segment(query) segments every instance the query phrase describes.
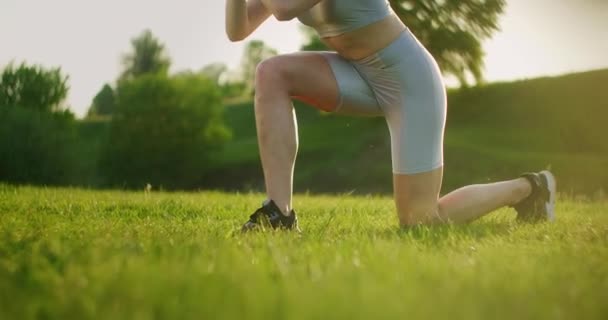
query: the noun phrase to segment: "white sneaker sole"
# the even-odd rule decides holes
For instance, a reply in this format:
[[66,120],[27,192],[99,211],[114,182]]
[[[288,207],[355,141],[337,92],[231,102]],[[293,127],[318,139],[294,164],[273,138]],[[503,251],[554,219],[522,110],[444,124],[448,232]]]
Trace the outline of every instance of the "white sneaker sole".
[[545,176],[547,183],[549,191],[549,201],[545,203],[545,207],[547,214],[548,221],[553,222],[555,221],[555,213],[556,191],[556,181],[554,175],[549,171],[545,170],[540,172],[540,174]]

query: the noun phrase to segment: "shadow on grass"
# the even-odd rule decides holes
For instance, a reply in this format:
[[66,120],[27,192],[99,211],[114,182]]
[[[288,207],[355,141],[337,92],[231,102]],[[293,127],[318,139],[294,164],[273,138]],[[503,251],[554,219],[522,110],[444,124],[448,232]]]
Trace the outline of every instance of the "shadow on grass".
[[476,222],[471,224],[459,225],[450,224],[430,226],[396,227],[391,228],[374,232],[374,234],[368,233],[369,236],[376,238],[394,239],[396,238],[408,241],[420,242],[426,245],[437,246],[439,247],[463,240],[479,241],[489,237],[500,237],[511,233],[518,225],[508,221],[503,221],[489,220],[491,221]]

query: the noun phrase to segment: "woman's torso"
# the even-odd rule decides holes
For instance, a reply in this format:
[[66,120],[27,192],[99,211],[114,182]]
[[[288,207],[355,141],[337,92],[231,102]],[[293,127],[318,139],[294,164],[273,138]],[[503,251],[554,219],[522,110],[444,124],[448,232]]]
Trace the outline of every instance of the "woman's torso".
[[353,60],[361,59],[374,53],[385,47],[398,37],[405,28],[403,24],[393,12],[386,0],[323,0],[312,8],[298,17],[301,22],[314,28],[319,34],[325,44],[346,58]]

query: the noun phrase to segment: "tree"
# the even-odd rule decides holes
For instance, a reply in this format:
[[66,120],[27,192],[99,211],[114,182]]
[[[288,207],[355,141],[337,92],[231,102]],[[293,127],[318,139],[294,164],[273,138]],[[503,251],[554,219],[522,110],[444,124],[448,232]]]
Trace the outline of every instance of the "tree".
[[[444,73],[454,75],[463,86],[467,86],[467,77],[472,76],[477,83],[483,80],[484,54],[481,41],[490,37],[495,31],[499,30],[498,17],[503,12],[506,1],[502,0],[390,0],[391,7],[401,19],[434,56]],[[325,50],[326,48],[316,35],[309,33],[308,41],[302,49],[315,50]]]
[[215,83],[219,85],[222,80],[222,78],[226,73],[228,70],[228,68],[226,64],[218,62],[214,63],[212,63],[207,65],[203,67],[200,71],[201,74],[207,77]]
[[145,74],[152,74],[156,73],[167,74],[170,66],[170,59],[166,53],[164,45],[159,42],[149,30],[145,30],[141,35],[132,39],[131,42],[133,52],[124,55],[122,59],[124,70],[119,80],[127,80],[135,78]]
[[303,33],[305,38],[307,42],[301,46],[300,50],[305,51],[325,51],[329,49],[321,40],[315,31],[315,30],[307,26],[303,25],[301,28],[301,32]]
[[62,104],[68,93],[67,76],[63,76],[59,68],[45,69],[40,66],[29,66],[24,63],[16,68],[10,63],[4,70],[0,79],[0,181],[20,183],[63,184],[72,182],[78,165],[77,154],[78,140],[74,115],[68,110],[61,110]]
[[101,115],[108,116],[112,114],[115,108],[115,96],[114,91],[109,84],[105,84],[100,91],[94,98],[91,106],[88,112],[88,115]]
[[222,102],[218,87],[208,79],[200,75],[185,73],[174,77],[158,74],[144,75],[130,81],[120,82],[117,88],[117,104],[109,134],[102,156],[101,168],[110,185],[121,185],[131,187],[140,187],[146,184],[161,185],[167,188],[190,188],[195,187],[202,175],[206,173],[213,152],[222,146],[229,136],[228,130],[222,122]]
[[434,56],[444,72],[454,75],[462,85],[466,85],[468,73],[478,82],[482,81],[483,60],[484,54],[482,46],[482,41],[490,36],[499,29],[498,18],[504,9],[506,0],[447,0],[443,1],[425,0],[390,0],[391,5],[399,17],[406,22],[415,34]]
[[52,111],[59,110],[67,95],[69,88],[67,83],[69,78],[61,74],[60,68],[46,70],[40,66],[29,66],[23,63],[16,68],[11,62],[3,71],[0,80],[0,106],[9,107],[18,106],[43,111]]
[[267,46],[263,41],[257,40],[252,40],[246,44],[241,64],[241,73],[242,79],[245,85],[245,94],[250,95],[254,93],[255,78],[255,74],[257,66],[260,62],[277,54],[276,50]]

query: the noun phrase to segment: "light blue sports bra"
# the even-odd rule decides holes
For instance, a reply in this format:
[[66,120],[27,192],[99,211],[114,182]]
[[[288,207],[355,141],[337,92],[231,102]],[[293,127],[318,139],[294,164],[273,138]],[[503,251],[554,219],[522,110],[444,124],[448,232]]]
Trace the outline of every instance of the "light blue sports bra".
[[392,10],[387,0],[323,0],[309,10],[297,17],[302,23],[315,29],[321,38],[336,36],[365,26],[383,19],[390,14]]

